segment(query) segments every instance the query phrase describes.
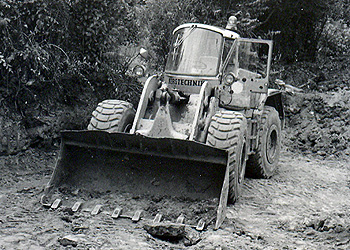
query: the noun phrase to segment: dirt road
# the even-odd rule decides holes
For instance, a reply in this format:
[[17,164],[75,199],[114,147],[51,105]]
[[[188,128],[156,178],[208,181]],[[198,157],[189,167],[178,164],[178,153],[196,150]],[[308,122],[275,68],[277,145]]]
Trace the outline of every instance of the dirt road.
[[234,206],[230,206],[225,222],[220,230],[215,231],[209,229],[201,233],[191,230],[187,231],[192,240],[191,244],[185,241],[173,243],[154,238],[143,229],[143,222],[133,223],[129,220],[112,220],[106,210],[94,217],[85,212],[70,214],[63,209],[54,211],[42,207],[39,202],[43,189],[52,172],[57,152],[45,152],[37,150],[29,150],[18,155],[0,157],[0,249],[350,249],[350,198],[349,194],[350,180],[350,162],[334,160],[330,161],[283,152],[278,173],[269,180],[247,179],[241,198]]

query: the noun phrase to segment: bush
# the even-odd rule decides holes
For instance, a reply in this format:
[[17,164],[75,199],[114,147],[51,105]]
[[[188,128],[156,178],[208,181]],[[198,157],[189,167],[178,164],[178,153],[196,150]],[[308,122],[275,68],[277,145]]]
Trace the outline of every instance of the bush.
[[336,21],[332,19],[328,19],[326,23],[322,33],[321,40],[319,48],[321,52],[326,55],[336,56],[343,55],[350,55],[350,28],[347,23],[343,20]]
[[137,41],[138,28],[133,13],[133,8],[124,2],[108,0],[78,0],[74,1],[66,0],[52,0],[12,1],[0,0],[0,33],[2,37],[0,44],[0,94],[7,104],[17,109],[20,113],[24,114],[28,105],[42,101],[46,103],[49,98],[53,103],[57,101],[69,105],[74,105],[82,92],[90,91],[98,95],[111,95],[116,84],[125,80],[118,62],[105,62],[101,55],[106,51],[116,50],[120,44]]

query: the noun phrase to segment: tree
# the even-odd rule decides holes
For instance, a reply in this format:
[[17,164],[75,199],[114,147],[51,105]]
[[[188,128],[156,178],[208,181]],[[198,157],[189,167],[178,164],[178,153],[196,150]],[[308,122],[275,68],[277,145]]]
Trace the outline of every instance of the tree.
[[77,99],[77,95],[81,94],[83,88],[88,88],[92,91],[102,91],[101,87],[113,89],[116,82],[122,82],[124,77],[117,61],[105,61],[102,55],[107,51],[116,51],[121,44],[137,41],[138,35],[138,28],[134,14],[133,2],[106,0],[46,0],[14,1],[0,0],[0,34],[2,38],[0,42],[0,94],[8,104],[23,113],[27,106],[38,101],[38,95],[44,100],[43,96],[68,104],[73,104]]
[[327,17],[326,15],[327,9],[326,1],[320,0],[311,0],[307,1],[303,0],[286,0],[282,1],[272,0],[266,3],[267,10],[259,14],[258,17],[260,23],[258,27],[256,28],[259,33],[272,34],[278,34],[273,36],[275,43],[275,52],[281,55],[281,60],[286,62],[305,61],[314,61],[316,57],[318,42],[325,22]]
[[[162,0],[151,2],[148,9],[149,15],[149,28],[151,40],[154,47],[160,58],[164,58],[168,52],[168,42],[172,30],[178,25],[185,22],[199,22],[224,27],[230,15],[236,15],[239,21],[238,30],[242,37],[259,37],[271,39],[275,40],[275,53],[281,61],[289,63],[302,60],[313,61],[316,57],[317,47],[320,36],[327,17],[326,15],[328,8],[327,1],[319,0],[256,0],[244,1],[240,0],[232,1],[199,1],[195,0],[177,1]],[[164,63],[164,59],[160,60]]]

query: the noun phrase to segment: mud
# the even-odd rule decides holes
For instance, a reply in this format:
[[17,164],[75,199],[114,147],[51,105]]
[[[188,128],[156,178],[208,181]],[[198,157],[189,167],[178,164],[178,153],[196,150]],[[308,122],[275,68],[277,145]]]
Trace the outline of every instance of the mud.
[[[87,206],[75,214],[63,207],[56,210],[44,208],[39,202],[44,186],[49,180],[57,155],[57,151],[28,150],[15,156],[0,156],[1,175],[0,180],[0,249],[198,249],[214,249],[218,247],[224,249],[350,249],[350,238],[349,177],[350,163],[339,160],[322,160],[310,155],[303,156],[283,151],[279,170],[270,180],[246,179],[241,199],[234,205],[229,206],[227,217],[221,229],[215,231],[210,227],[200,233],[191,228],[186,228],[186,238],[174,243],[152,237],[144,228],[145,220],[135,223],[129,219],[123,218],[115,220],[111,218],[109,207],[104,207],[98,215],[91,216],[91,207]],[[174,220],[184,207],[184,203],[174,200],[166,202],[162,199],[146,200],[131,197],[119,200],[119,205],[130,206],[133,202],[149,207],[148,215],[155,215],[162,205],[167,208],[166,220]],[[193,213],[203,213],[208,204],[194,202],[186,204],[192,208]],[[102,199],[108,205],[108,195],[95,194],[90,200]]]
[[287,149],[295,152],[308,153],[312,153],[322,157],[333,158],[349,157],[350,153],[350,102],[350,91],[346,89],[339,89],[336,91],[322,93],[318,92],[299,93],[292,95],[285,95],[285,101],[286,105],[285,109],[287,119],[285,133],[285,137],[283,143]]

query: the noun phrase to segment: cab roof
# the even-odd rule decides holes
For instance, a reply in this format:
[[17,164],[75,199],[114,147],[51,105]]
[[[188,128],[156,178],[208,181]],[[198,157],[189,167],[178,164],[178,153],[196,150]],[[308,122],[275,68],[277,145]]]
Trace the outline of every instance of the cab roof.
[[204,24],[194,23],[185,23],[187,24],[183,24],[174,29],[173,33],[174,33],[180,29],[185,28],[191,27],[195,27],[210,30],[219,33],[223,35],[223,37],[228,38],[235,39],[241,37],[236,32],[219,27]]

